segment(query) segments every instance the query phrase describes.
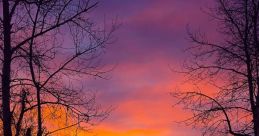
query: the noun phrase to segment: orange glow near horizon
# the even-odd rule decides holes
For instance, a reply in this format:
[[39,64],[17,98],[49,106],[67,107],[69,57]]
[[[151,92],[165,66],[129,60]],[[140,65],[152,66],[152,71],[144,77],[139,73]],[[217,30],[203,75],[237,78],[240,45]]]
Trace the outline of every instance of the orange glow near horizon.
[[[171,71],[167,64],[170,61],[165,61],[165,57],[164,59],[153,59],[153,61],[140,64],[120,64],[112,73],[113,76],[104,87],[108,89],[106,95],[103,96],[103,91],[100,97],[101,103],[107,103],[104,105],[111,105],[115,107],[110,116],[93,129],[93,133],[88,135],[107,136],[170,136],[174,135],[178,136],[187,135],[192,135],[197,132],[186,126],[180,126],[175,121],[181,121],[191,115],[179,107],[172,107],[174,101],[170,94],[179,85],[184,85],[181,89],[192,89],[195,87],[191,84],[183,84],[184,81],[180,75]],[[211,88],[207,85],[202,85],[201,89],[207,90]],[[118,84],[119,88],[112,88]],[[187,128],[187,132],[182,128]],[[111,91],[115,91],[114,95]],[[102,98],[107,100],[102,100]]]
[[[188,56],[182,51],[191,44],[186,38],[186,25],[190,24],[196,26],[202,26],[202,28],[209,31],[211,28],[211,24],[200,8],[208,4],[208,0],[160,0],[162,1],[152,0],[148,1],[144,0],[128,0],[118,1],[114,0],[110,1],[100,0],[101,6],[95,10],[94,16],[101,16],[105,13],[107,17],[111,17],[118,16],[119,21],[122,25],[115,34],[117,41],[108,47],[106,54],[103,55],[103,62],[110,66],[116,65],[115,69],[108,73],[109,80],[96,79],[88,80],[86,84],[89,88],[98,91],[98,100],[104,107],[113,106],[115,110],[111,114],[110,116],[98,125],[94,127],[90,133],[85,133],[85,135],[94,136],[189,136],[198,135],[198,132],[189,127],[177,124],[176,121],[180,121],[191,115],[177,107],[171,107],[175,101],[170,95],[170,92],[179,89],[194,89],[193,83],[185,83],[183,76],[171,70],[170,68],[181,69],[181,64]],[[200,88],[212,93],[212,87],[206,84]]]

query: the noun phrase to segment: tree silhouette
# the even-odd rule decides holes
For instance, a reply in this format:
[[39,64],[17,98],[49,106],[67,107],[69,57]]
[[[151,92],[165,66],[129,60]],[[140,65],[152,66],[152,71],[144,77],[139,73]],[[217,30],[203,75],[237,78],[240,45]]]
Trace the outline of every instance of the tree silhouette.
[[[101,110],[95,102],[95,95],[87,92],[78,82],[87,76],[101,77],[104,72],[96,60],[102,52],[104,48],[110,41],[110,37],[115,28],[114,26],[109,30],[99,28],[89,17],[89,12],[95,8],[98,3],[86,0],[4,0],[1,2],[2,6],[1,29],[2,35],[0,36],[1,48],[1,67],[2,71],[1,76],[2,96],[1,94],[2,104],[1,117],[3,125],[3,136],[11,136],[14,132],[16,136],[23,135],[33,135],[37,132],[37,136],[45,135],[49,135],[74,126],[82,128],[84,123],[89,123],[93,120],[92,124],[98,118],[103,118],[108,113]],[[63,127],[51,128],[48,120],[62,119],[66,117],[66,122]]]
[[184,108],[192,111],[194,116],[184,121],[187,124],[201,127],[204,135],[224,135],[247,136],[251,135],[255,136],[259,136],[259,55],[258,24],[259,0],[216,0],[217,7],[212,9],[213,12],[212,17],[219,22],[219,33],[221,33],[221,42],[211,42],[207,40],[205,35],[199,32],[189,32],[190,39],[196,44],[189,49],[194,56],[190,63],[185,65],[186,71],[183,71],[193,80],[206,80],[216,87],[217,91],[212,95],[206,94],[205,90],[190,91],[184,92],[173,92],[172,95],[178,99],[177,104],[183,105]]

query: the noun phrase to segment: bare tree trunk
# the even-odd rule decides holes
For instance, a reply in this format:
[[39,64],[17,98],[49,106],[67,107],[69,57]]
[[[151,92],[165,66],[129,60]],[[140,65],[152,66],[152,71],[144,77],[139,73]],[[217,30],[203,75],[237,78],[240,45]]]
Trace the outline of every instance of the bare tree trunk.
[[41,109],[41,104],[40,93],[40,89],[41,88],[37,87],[37,104],[38,118],[38,129],[37,136],[42,136],[42,124]]
[[[254,91],[253,91],[254,89],[253,84],[251,71],[250,62],[247,65],[248,78],[249,92],[250,101],[252,112],[253,120],[254,128],[254,132],[255,136],[259,136],[258,133],[259,132],[258,129],[258,113],[257,109],[258,111],[257,105],[255,105],[254,96]],[[257,101],[256,103],[258,103]]]
[[11,125],[11,118],[12,114],[10,111],[10,80],[11,62],[11,58],[12,54],[11,49],[11,38],[10,34],[11,30],[11,26],[10,21],[11,19],[9,15],[9,4],[8,0],[3,0],[3,16],[4,42],[4,52],[3,50],[4,58],[2,72],[2,99],[3,117],[3,128],[4,136],[12,136]]
[[28,128],[26,132],[25,136],[32,136],[31,132],[31,128]]
[[256,57],[255,55],[256,59],[256,67],[255,65],[256,73],[256,83],[257,87],[256,98],[256,111],[257,119],[255,121],[257,122],[253,125],[255,125],[254,129],[255,129],[256,134],[254,135],[259,136],[259,121],[258,117],[259,111],[259,95],[258,97],[259,93],[259,49],[258,32],[258,11],[259,1],[253,1],[253,14],[254,14],[253,18],[252,22],[253,20],[253,35],[255,51]]
[[250,21],[248,17],[248,1],[246,0],[244,1],[245,15],[245,21],[244,38],[244,49],[246,58],[247,76],[248,84],[249,94],[249,98],[252,112],[253,120],[252,120],[254,125],[253,127],[255,136],[259,136],[258,133],[259,132],[258,129],[259,125],[258,122],[258,116],[257,107],[256,103],[258,103],[255,99],[255,95],[254,91],[255,87],[253,81],[252,67],[253,68],[251,57],[250,55],[253,54],[249,52],[249,44],[248,40],[249,34],[249,25]]
[[26,96],[27,98],[26,94],[27,95],[25,91],[23,89],[22,94],[21,98],[22,96],[21,101],[21,110],[18,121],[17,120],[16,128],[16,132],[15,136],[19,136],[20,134],[21,127],[23,118],[24,116],[26,105]]
[[[42,136],[43,131],[42,130],[42,119],[41,106],[40,91],[41,89],[39,84],[36,79],[34,70],[33,61],[33,46],[34,38],[33,38],[32,38],[29,45],[30,52],[29,53],[29,64],[32,80],[35,86],[36,90],[37,106],[37,113],[38,123],[38,127],[37,136]],[[35,35],[36,27],[39,13],[41,4],[42,4],[42,0],[40,0],[38,5],[38,9],[37,9],[35,18],[33,26],[32,35],[32,37],[36,36]]]

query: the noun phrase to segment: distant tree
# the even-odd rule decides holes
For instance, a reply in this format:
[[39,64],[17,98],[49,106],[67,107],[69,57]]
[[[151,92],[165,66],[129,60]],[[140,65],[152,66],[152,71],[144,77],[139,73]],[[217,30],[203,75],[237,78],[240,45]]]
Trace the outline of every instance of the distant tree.
[[217,7],[212,9],[212,16],[218,23],[221,40],[220,42],[210,42],[205,35],[198,32],[189,32],[190,39],[196,44],[189,49],[194,56],[190,62],[186,65],[185,64],[186,71],[183,71],[189,76],[191,80],[206,80],[216,87],[217,91],[212,94],[205,93],[209,90],[184,91],[174,92],[171,94],[178,99],[177,104],[183,105],[183,108],[192,111],[193,116],[183,122],[197,127],[201,127],[203,131],[203,135],[224,135],[247,136],[259,136],[259,44],[258,37],[259,27],[258,23],[259,19],[258,15],[259,11],[259,0],[216,0]]
[[[3,136],[11,136],[15,132],[15,136],[24,135],[32,135],[37,132],[37,136],[45,135],[49,135],[71,127],[82,127],[81,123],[88,123],[97,118],[103,118],[107,113],[101,111],[95,101],[95,94],[87,93],[79,82],[86,75],[101,77],[104,71],[99,68],[99,63],[95,60],[102,52],[106,44],[110,43],[110,37],[115,28],[113,25],[110,30],[102,29],[90,19],[89,12],[95,8],[98,3],[86,0],[1,0],[2,9],[1,26],[0,30],[2,34],[0,37],[1,49],[1,67],[2,71],[1,75],[2,79],[1,85],[2,93],[1,97],[2,101],[2,112],[1,117],[3,125]],[[52,122],[47,120],[64,119],[66,119],[65,127],[60,127],[50,128]],[[54,126],[61,126],[61,124],[57,124]],[[48,121],[44,123],[43,119]],[[36,127],[37,129],[31,129]]]

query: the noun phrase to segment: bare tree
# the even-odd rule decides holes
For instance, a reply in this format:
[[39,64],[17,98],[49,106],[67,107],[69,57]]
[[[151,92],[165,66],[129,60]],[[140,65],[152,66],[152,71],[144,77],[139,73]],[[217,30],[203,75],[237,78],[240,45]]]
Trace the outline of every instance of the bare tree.
[[185,65],[186,71],[183,71],[189,76],[191,80],[206,80],[216,87],[217,91],[212,95],[206,94],[206,90],[201,90],[182,92],[175,92],[171,94],[179,100],[177,104],[182,104],[184,108],[192,111],[194,116],[184,121],[185,123],[203,128],[203,134],[222,135],[248,136],[250,135],[259,136],[259,62],[258,25],[259,0],[216,0],[217,7],[212,9],[213,12],[212,17],[219,22],[219,31],[221,34],[221,42],[211,42],[207,40],[205,35],[199,32],[189,32],[190,38],[196,44],[189,49],[194,56],[191,62]]
[[[105,116],[108,112],[102,112],[96,104],[94,95],[89,95],[78,82],[87,76],[101,77],[105,71],[99,68],[99,64],[96,60],[103,50],[106,44],[110,43],[110,37],[115,28],[114,26],[109,30],[101,29],[90,20],[89,13],[99,3],[86,0],[2,0],[3,17],[1,19],[1,54],[4,58],[1,58],[2,74],[1,72],[2,82],[2,110],[3,132],[5,136],[11,136],[14,131],[11,130],[13,125],[15,129],[15,135],[31,135],[35,132],[33,128],[37,127],[37,136],[52,134],[65,129],[76,126],[79,127],[84,123],[89,123],[90,120]],[[45,119],[49,116],[57,115],[63,113],[68,120],[65,126],[55,130],[47,128],[48,122],[44,123],[43,118]],[[37,113],[37,121],[33,115]]]

